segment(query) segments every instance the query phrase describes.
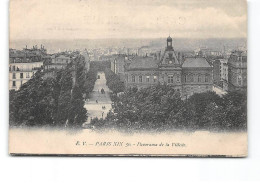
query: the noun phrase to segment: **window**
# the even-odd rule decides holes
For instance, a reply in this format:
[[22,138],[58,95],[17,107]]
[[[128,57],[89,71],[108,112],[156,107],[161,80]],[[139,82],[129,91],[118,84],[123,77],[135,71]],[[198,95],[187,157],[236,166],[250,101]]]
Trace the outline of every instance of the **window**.
[[206,75],[205,78],[205,82],[209,82],[209,75]]
[[168,78],[168,83],[173,83],[174,77],[173,79],[173,75],[169,75]]
[[154,76],[154,82],[157,82],[157,76]]
[[13,81],[13,87],[17,86],[16,85],[16,81]]
[[184,78],[185,82],[188,82],[188,75],[185,75]]
[[180,82],[180,75],[177,75],[177,82]]
[[240,85],[241,87],[242,83],[242,79],[240,75],[238,78],[238,85]]
[[132,78],[132,82],[135,82],[135,76],[133,74]]
[[13,71],[15,71],[15,66],[13,66]]
[[16,79],[16,73],[13,73],[13,77],[11,78]]
[[30,78],[29,73],[26,73],[26,78]]
[[139,76],[139,81],[141,84],[142,80],[142,76]]
[[189,77],[189,82],[194,82],[194,79],[192,74],[190,74]]
[[150,76],[146,76],[146,81],[148,84],[150,80]]
[[20,73],[20,77],[22,80],[23,76],[23,73]]
[[201,75],[198,75],[198,82],[201,82]]
[[22,82],[21,80],[21,87],[23,83]]

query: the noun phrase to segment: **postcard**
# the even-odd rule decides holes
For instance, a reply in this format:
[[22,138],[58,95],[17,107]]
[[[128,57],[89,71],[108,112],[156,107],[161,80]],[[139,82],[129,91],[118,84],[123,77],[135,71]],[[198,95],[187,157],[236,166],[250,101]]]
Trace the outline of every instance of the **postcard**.
[[247,157],[247,2],[243,0],[231,0],[225,1],[211,0],[87,0],[10,0],[9,45],[9,155],[52,155],[75,156],[138,156],[193,157]]

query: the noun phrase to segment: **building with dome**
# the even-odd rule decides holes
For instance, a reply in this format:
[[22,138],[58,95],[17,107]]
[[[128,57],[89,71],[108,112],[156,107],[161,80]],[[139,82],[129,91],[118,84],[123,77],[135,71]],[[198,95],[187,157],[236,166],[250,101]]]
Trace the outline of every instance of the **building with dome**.
[[144,57],[137,56],[133,58],[131,62],[125,66],[125,81],[126,87],[135,87],[140,88],[158,84],[158,83],[170,85],[171,86],[182,94],[182,97],[186,98],[190,96],[195,93],[199,93],[208,91],[212,91],[213,87],[213,68],[204,57],[193,57],[181,58],[180,54],[176,54],[173,47],[173,39],[169,36],[166,41],[166,47],[162,55],[158,53],[157,57],[146,56]]

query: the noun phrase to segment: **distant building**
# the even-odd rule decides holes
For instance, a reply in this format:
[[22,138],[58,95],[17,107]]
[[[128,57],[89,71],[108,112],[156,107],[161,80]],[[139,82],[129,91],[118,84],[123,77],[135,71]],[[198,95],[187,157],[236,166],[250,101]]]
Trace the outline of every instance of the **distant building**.
[[67,56],[61,55],[58,56],[54,55],[52,56],[51,57],[51,61],[45,63],[44,68],[45,71],[51,70],[55,69],[56,70],[64,69],[71,61],[71,58]]
[[247,52],[241,51],[233,51],[230,56],[227,63],[228,67],[228,89],[229,91],[240,90],[246,90],[247,88]]
[[192,57],[184,58],[184,61],[182,63],[182,58],[180,54],[176,55],[172,45],[172,38],[168,36],[167,41],[167,45],[164,52],[161,57],[154,57],[148,56],[142,57],[138,56],[133,58],[128,67],[126,67],[125,76],[125,81],[126,87],[136,87],[140,88],[158,84],[158,83],[170,85],[171,86],[182,94],[182,97],[188,97],[194,93],[199,93],[207,91],[211,91],[213,87],[213,67],[209,65],[206,59],[202,57]]
[[213,68],[213,81],[215,85],[220,86],[221,86],[221,81],[220,83],[221,79],[221,65],[220,60],[215,60],[212,62]]
[[128,56],[124,54],[118,54],[120,55],[116,55],[112,57],[111,58],[111,69],[114,73],[118,75],[121,81],[124,81],[125,79],[125,68],[130,61],[129,60],[135,56]]
[[227,65],[228,60],[226,59],[219,59],[220,63],[220,82],[221,80],[223,90],[228,91],[228,63]]

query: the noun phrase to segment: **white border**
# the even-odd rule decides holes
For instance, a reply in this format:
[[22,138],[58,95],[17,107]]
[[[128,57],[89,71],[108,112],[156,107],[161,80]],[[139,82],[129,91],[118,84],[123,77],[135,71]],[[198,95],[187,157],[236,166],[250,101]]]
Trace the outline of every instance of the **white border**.
[[8,71],[8,0],[0,0],[0,23],[1,27],[0,32],[0,72],[1,76],[0,79],[2,87],[0,91],[1,105],[0,115],[1,119],[0,128],[0,159],[0,183],[28,183],[38,184],[63,183],[126,183],[161,183],[180,183],[184,182],[191,183],[214,182],[229,183],[258,183],[260,180],[260,171],[259,167],[260,159],[260,117],[260,110],[259,106],[260,102],[260,87],[259,89],[260,70],[260,0],[249,0],[248,7],[249,20],[248,35],[248,80],[249,84],[248,93],[249,136],[249,157],[242,159],[229,159],[219,158],[215,159],[211,158],[204,159],[182,158],[91,158],[45,157],[12,157],[8,155]]

